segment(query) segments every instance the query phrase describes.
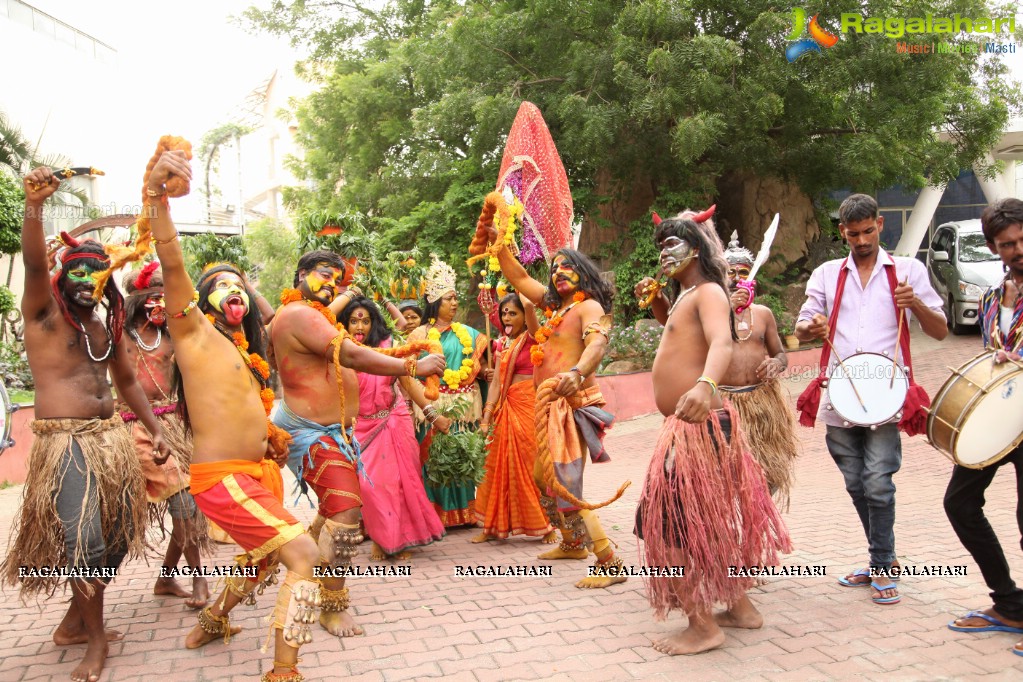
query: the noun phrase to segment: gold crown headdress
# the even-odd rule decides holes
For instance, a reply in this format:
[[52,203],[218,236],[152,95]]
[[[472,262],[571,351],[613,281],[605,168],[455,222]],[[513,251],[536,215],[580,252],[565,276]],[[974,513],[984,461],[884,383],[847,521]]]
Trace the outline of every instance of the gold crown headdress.
[[435,254],[430,254],[433,260],[425,278],[426,287],[425,292],[426,300],[430,303],[434,303],[450,291],[455,291],[456,283],[456,274],[453,268],[439,259]]

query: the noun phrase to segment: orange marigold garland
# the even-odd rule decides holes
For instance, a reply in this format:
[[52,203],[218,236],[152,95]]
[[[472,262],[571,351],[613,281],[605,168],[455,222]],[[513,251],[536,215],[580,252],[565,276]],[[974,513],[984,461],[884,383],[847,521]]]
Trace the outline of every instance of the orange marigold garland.
[[231,340],[238,350],[246,365],[260,383],[261,388],[259,396],[267,418],[267,437],[272,451],[279,452],[285,452],[292,439],[289,434],[271,422],[269,418],[275,399],[275,392],[269,387],[270,373],[270,367],[263,357],[255,353],[248,353],[249,344],[243,331],[237,331],[229,334],[219,323],[213,315],[207,313],[205,316],[220,333]]
[[540,366],[544,359],[544,346],[554,331],[562,322],[565,315],[577,305],[586,299],[587,295],[583,292],[576,292],[573,296],[573,302],[563,310],[555,312],[550,308],[544,308],[544,314],[548,321],[534,334],[537,343],[530,350],[531,363],[535,366]]
[[[443,354],[442,345],[430,341],[419,341],[389,348],[372,348],[377,352],[391,357],[402,358],[426,352],[437,354]],[[344,332],[334,313],[327,307],[318,302],[305,299],[299,289],[284,289],[281,296],[281,302],[283,306],[296,302],[302,303],[321,313],[329,323],[340,331]],[[439,395],[440,378],[435,376],[425,378],[425,395],[428,400],[436,400]],[[340,340],[347,338],[357,345],[363,345],[345,333]],[[337,343],[337,348],[340,349],[340,343],[333,341],[330,343]],[[339,359],[339,349],[335,355]]]

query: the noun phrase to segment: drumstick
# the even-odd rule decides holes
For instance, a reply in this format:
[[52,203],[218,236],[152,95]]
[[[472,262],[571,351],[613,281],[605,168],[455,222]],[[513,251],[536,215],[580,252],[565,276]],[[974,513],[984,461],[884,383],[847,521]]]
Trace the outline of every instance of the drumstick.
[[831,347],[831,350],[843,372],[849,377],[849,383],[859,403],[865,412],[868,412],[865,403],[859,393],[852,378],[852,374],[847,369],[844,363],[831,342],[830,338],[825,337],[824,341]]
[[[893,353],[893,363],[889,389],[893,388],[895,375],[896,371],[902,331],[903,327],[903,322],[905,318],[905,312],[901,309],[897,309],[899,316],[899,321],[897,335],[894,352]],[[905,286],[908,280],[899,283],[899,286]]]

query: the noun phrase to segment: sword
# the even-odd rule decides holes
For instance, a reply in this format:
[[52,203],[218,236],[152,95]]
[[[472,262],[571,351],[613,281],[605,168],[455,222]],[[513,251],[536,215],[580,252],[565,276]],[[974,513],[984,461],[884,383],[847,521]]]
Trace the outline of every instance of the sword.
[[745,289],[749,295],[747,302],[742,305],[736,310],[736,314],[741,314],[746,309],[752,305],[755,295],[755,277],[760,268],[768,258],[771,246],[778,230],[780,219],[780,214],[776,213],[770,225],[764,234],[763,240],[753,266],[748,277],[744,280],[737,281],[736,284],[739,288]]

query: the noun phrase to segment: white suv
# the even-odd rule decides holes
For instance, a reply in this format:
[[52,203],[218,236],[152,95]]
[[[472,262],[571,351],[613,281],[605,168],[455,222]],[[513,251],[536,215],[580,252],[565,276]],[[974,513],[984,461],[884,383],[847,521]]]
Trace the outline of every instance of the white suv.
[[979,299],[987,289],[1001,281],[1004,272],[1000,258],[989,250],[983,235],[979,218],[942,224],[935,232],[927,253],[927,268],[932,286],[943,299],[949,327],[954,334],[965,334],[977,324]]

